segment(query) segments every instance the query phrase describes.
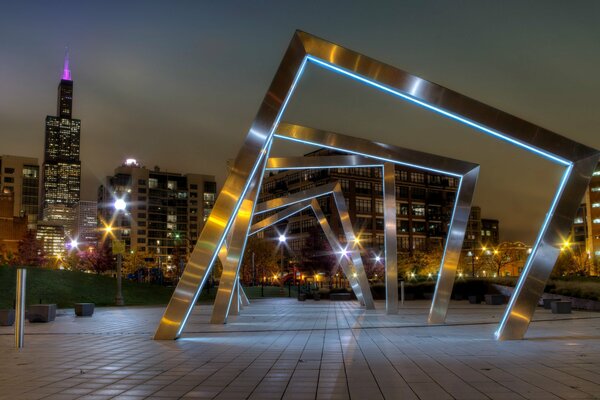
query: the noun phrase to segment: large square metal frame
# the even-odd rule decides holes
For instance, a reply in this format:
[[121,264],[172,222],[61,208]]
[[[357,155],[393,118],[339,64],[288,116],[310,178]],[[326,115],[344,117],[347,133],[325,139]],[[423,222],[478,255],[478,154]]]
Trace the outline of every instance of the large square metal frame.
[[242,253],[250,226],[250,220],[275,130],[302,74],[307,62],[347,76],[544,157],[564,167],[565,171],[534,245],[495,335],[499,339],[521,339],[527,330],[536,306],[558,256],[562,239],[567,236],[578,206],[600,157],[600,151],[591,148],[463,95],[343,47],[304,32],[296,31],[262,103],[204,228],[182,276],[155,333],[154,339],[176,339],[182,331],[208,275],[206,271],[212,266],[229,233],[232,240],[227,253]]

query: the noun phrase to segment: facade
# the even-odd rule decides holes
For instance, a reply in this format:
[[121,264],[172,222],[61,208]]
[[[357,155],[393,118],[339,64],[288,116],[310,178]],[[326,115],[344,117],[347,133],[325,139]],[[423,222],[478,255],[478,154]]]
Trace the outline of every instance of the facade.
[[[168,266],[175,262],[175,258],[181,259],[187,256],[195,244],[201,230],[213,207],[216,196],[216,184],[214,176],[195,174],[185,174],[163,171],[156,167],[152,170],[139,165],[135,160],[128,160],[125,164],[115,169],[114,175],[106,178],[106,183],[98,189],[98,210],[101,221],[106,225],[117,227],[117,235],[125,242],[126,250],[144,252],[155,257],[163,265]],[[124,211],[115,212],[114,203],[115,199],[124,199],[127,206]]]
[[500,242],[499,231],[499,221],[495,219],[487,219],[481,217],[481,208],[478,206],[472,206],[468,222],[467,228],[463,245],[463,249],[470,251],[482,248],[488,248],[497,246]]
[[18,217],[27,216],[28,229],[35,229],[39,211],[39,164],[36,158],[7,155],[2,155],[0,158],[0,194],[12,193],[13,197],[13,207],[12,216]]
[[24,236],[27,231],[27,227],[28,223],[27,216],[14,216],[15,200],[15,195],[11,192],[6,193],[0,193],[0,255],[7,255],[8,253],[17,254],[19,242]]
[[[350,216],[355,231],[360,238],[360,242],[365,258],[373,260],[383,251],[384,241],[384,229],[382,183],[382,168],[338,168],[318,170],[289,170],[270,173],[264,180],[259,197],[261,202],[332,182],[339,181],[347,203]],[[402,253],[442,249],[450,220],[456,195],[458,183],[456,178],[439,175],[405,167],[396,166],[396,184],[398,251]],[[302,250],[309,240],[314,243],[314,235],[321,235],[321,242],[325,241],[321,231],[313,228],[318,226],[312,213],[308,211],[266,230],[263,236],[276,238],[283,231],[288,236],[287,245],[289,256],[297,262],[305,263],[306,257]],[[334,205],[330,195],[317,199],[327,217],[331,217]],[[340,221],[334,218],[329,218],[332,229],[338,234],[341,243],[345,241]],[[341,154],[331,150],[321,149],[306,155],[308,157]]]
[[64,213],[64,207],[73,207],[80,201],[81,172],[80,151],[80,130],[81,124],[80,120],[72,118],[73,93],[73,84],[69,67],[68,55],[66,56],[62,77],[58,87],[57,116],[46,116],[45,127],[45,138],[42,191],[41,214],[44,221],[60,220]]
[[98,226],[98,205],[97,201],[79,201],[74,209],[75,220],[75,224],[73,228],[73,238],[84,247],[96,247],[97,245],[99,235]]
[[589,254],[594,257],[595,262],[600,263],[600,163],[593,174],[585,199],[586,207],[587,247]]
[[564,240],[570,244],[568,245],[586,251],[594,263],[600,263],[600,163],[594,172],[587,190],[574,218],[570,236]]
[[46,222],[40,221],[37,226],[36,239],[41,242],[44,253],[47,257],[59,257],[63,255],[66,249],[65,244],[65,231],[64,226],[59,223],[51,221]]

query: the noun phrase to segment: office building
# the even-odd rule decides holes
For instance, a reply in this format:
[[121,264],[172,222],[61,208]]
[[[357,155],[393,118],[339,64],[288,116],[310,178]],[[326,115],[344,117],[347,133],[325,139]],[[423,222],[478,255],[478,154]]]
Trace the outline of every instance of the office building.
[[[136,160],[130,159],[114,170],[114,175],[106,178],[106,183],[98,189],[98,206],[100,218],[104,225],[110,224],[117,229],[115,234],[125,242],[126,250],[145,252],[161,260],[161,265],[169,265],[174,262],[174,256],[187,256],[195,244],[202,229],[213,207],[216,196],[216,184],[214,176],[161,171],[159,167],[148,169],[140,165]],[[124,211],[116,212],[113,206],[116,199],[124,199],[127,206]]]
[[61,224],[65,223],[63,217],[71,218],[70,222],[72,226],[73,216],[69,217],[64,210],[68,207],[73,207],[80,201],[81,170],[80,153],[80,130],[81,124],[80,120],[72,118],[73,96],[73,83],[69,66],[68,53],[65,58],[63,72],[58,88],[57,116],[47,116],[45,123],[45,138],[43,172],[42,189],[41,213],[44,221],[56,221]]
[[12,193],[13,197],[13,207],[12,216],[17,217],[22,217],[26,215],[29,229],[35,229],[39,211],[39,166],[37,158],[6,155],[0,156],[0,193]]
[[99,235],[98,224],[98,203],[95,201],[79,201],[74,209],[74,215],[75,223],[73,230],[72,238],[81,244],[81,248],[90,247],[96,247],[97,245]]

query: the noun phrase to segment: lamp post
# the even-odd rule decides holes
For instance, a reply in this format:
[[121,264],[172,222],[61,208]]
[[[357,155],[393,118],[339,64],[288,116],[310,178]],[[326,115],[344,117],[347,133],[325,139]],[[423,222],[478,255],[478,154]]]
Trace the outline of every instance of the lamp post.
[[[124,300],[122,294],[122,253],[124,245],[121,241],[121,234],[119,229],[118,232],[119,250],[117,253],[117,292],[115,298],[115,303],[118,307],[124,305]],[[122,199],[117,199],[114,204],[114,208],[117,214],[121,211],[125,210],[126,206],[126,202]]]
[[286,241],[286,236],[282,233],[279,237],[280,251],[280,256],[281,254],[280,261],[280,275],[282,280],[281,283],[281,287],[280,291],[282,294],[284,290],[283,287],[283,248]]

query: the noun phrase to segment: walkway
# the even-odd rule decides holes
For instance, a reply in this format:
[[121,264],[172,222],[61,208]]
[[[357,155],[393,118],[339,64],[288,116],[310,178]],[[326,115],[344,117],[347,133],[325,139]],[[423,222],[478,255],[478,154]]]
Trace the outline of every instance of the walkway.
[[600,313],[576,312],[567,316],[557,316],[539,308],[526,340],[498,342],[491,338],[503,307],[452,302],[447,326],[426,326],[427,302],[409,301],[397,316],[385,316],[382,302],[375,311],[365,311],[352,302],[299,302],[286,298],[257,300],[226,325],[208,325],[210,306],[197,307],[182,339],[175,341],[152,341],[151,336],[164,308],[100,308],[92,318],[75,318],[70,310],[62,310],[56,321],[48,324],[26,324],[25,348],[20,351],[13,350],[12,328],[0,327],[0,399],[162,399],[173,398],[240,399],[499,399],[600,399]]

